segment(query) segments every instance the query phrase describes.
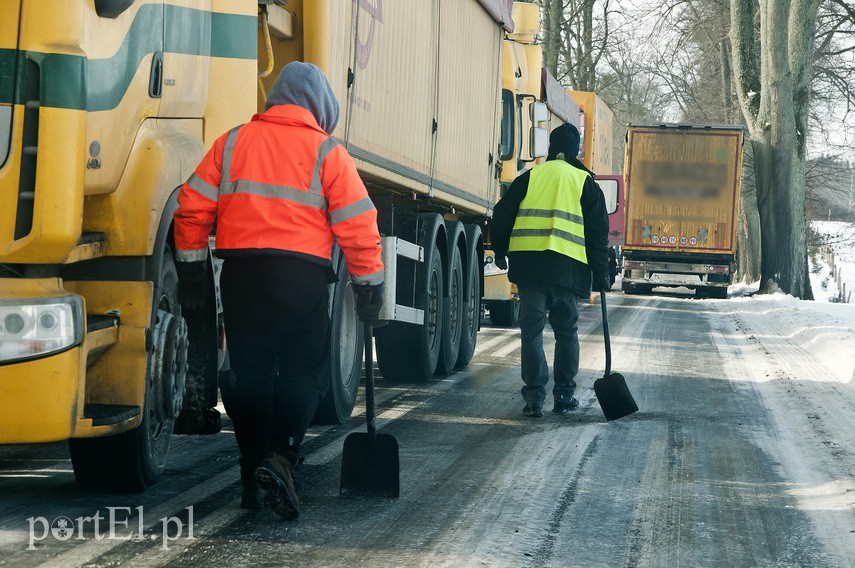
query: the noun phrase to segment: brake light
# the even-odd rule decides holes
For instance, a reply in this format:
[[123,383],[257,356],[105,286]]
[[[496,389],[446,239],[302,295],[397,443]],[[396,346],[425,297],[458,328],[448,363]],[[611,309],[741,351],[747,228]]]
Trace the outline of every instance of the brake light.
[[729,266],[725,265],[710,265],[709,268],[709,273],[714,274],[729,274]]

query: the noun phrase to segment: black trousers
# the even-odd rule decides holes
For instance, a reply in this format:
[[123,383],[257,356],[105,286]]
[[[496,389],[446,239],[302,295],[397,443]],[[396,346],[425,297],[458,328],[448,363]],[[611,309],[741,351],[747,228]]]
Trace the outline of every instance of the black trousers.
[[329,333],[328,292],[325,269],[299,259],[271,256],[244,257],[224,260],[220,282],[227,344],[232,371],[229,383],[221,385],[221,393],[227,413],[232,419],[241,456],[241,476],[248,479],[267,452],[296,453],[327,386],[325,373],[329,358]]

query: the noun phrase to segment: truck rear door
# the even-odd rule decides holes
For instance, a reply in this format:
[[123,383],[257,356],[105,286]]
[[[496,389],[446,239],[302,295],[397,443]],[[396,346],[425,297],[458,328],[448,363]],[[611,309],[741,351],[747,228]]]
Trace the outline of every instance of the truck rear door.
[[626,202],[626,223],[625,248],[662,252],[683,252],[733,255],[735,245],[735,228],[741,171],[742,131],[739,127],[687,127],[674,125],[666,127],[649,127],[631,126],[628,132],[627,157],[625,164]]

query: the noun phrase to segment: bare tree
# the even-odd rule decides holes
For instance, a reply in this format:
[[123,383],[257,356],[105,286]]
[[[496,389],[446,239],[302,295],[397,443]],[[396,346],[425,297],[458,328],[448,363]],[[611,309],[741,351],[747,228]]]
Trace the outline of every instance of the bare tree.
[[[780,289],[799,298],[812,299],[807,267],[805,200],[806,139],[810,106],[811,68],[813,60],[817,17],[820,0],[760,0],[757,4],[740,0],[731,0],[731,39],[735,89],[749,132],[749,140],[753,154],[759,216],[762,228],[761,251],[761,290]],[[759,18],[759,32],[755,34],[755,23]]]
[[586,91],[596,91],[598,75],[597,71],[601,61],[612,46],[610,42],[610,15],[612,11],[611,0],[540,0],[543,12],[544,59],[546,68],[562,83],[575,90]]
[[559,75],[558,65],[559,59],[559,53],[561,49],[564,0],[542,0],[543,26],[544,65],[555,78]]

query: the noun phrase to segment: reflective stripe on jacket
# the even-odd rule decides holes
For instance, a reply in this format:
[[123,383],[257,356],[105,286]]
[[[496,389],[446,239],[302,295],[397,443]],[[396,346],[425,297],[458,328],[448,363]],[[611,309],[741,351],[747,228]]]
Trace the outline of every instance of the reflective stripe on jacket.
[[584,228],[581,201],[582,192],[588,173],[574,167],[563,160],[551,160],[532,168],[527,192],[519,207],[510,237],[508,252],[551,250],[587,264]]
[[348,153],[321,129],[309,111],[295,105],[278,105],[254,117],[250,123],[233,129],[218,139],[179,193],[179,208],[175,213],[175,241],[178,261],[193,261],[206,259],[208,235],[216,219],[216,248],[224,256],[263,251],[285,251],[296,256],[307,256],[329,265],[334,237],[343,250],[348,270],[357,284],[377,284],[383,281],[383,269],[376,211]]

